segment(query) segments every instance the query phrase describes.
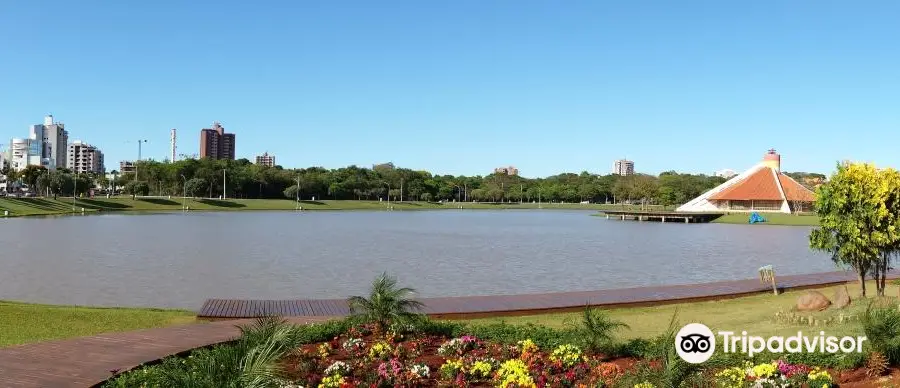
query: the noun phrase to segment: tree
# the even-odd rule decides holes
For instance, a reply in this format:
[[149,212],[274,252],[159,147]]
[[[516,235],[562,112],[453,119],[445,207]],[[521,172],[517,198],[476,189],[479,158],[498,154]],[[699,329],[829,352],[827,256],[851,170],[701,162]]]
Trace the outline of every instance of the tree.
[[198,178],[193,178],[185,182],[184,186],[184,190],[186,194],[192,197],[196,197],[202,194],[203,191],[208,188],[208,183],[204,179]]
[[73,192],[74,188],[74,181],[72,175],[58,170],[48,172],[48,185],[55,199],[57,199],[58,195],[65,195]]
[[135,199],[137,195],[145,196],[149,194],[150,188],[146,181],[132,181],[124,186],[125,192],[132,195],[132,199]]
[[810,248],[830,253],[835,264],[852,268],[857,274],[863,296],[866,296],[865,276],[873,267],[877,267],[882,256],[883,248],[893,242],[885,232],[890,215],[884,201],[888,193],[888,187],[874,166],[869,164],[840,164],[828,183],[821,186],[817,192],[815,208],[820,220],[820,226],[810,232]]
[[283,193],[285,197],[290,199],[294,199],[298,198],[299,191],[299,187],[296,185],[292,185],[283,191]]
[[18,174],[21,176],[23,182],[30,187],[35,186],[39,176],[47,172],[46,168],[42,166],[28,165]]
[[375,323],[379,332],[383,332],[391,323],[407,323],[419,316],[411,311],[425,307],[422,303],[410,298],[415,293],[414,289],[406,287],[398,288],[396,278],[388,276],[385,272],[373,281],[368,298],[360,296],[351,296],[347,301],[352,314],[362,317],[369,322]]

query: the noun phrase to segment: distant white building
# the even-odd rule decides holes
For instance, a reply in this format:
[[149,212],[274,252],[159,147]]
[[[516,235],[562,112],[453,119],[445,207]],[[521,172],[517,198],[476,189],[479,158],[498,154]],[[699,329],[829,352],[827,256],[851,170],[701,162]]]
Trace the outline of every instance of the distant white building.
[[724,169],[714,172],[714,176],[723,178],[728,179],[737,175],[738,175],[737,172],[731,169]]
[[615,161],[612,173],[617,175],[626,176],[634,174],[634,162],[629,160],[621,159]]
[[7,156],[12,167],[19,172],[29,165],[43,166],[49,169],[66,166],[68,134],[63,123],[53,121],[53,116],[49,115],[44,118],[44,123],[29,126],[29,138],[14,138],[10,140]]

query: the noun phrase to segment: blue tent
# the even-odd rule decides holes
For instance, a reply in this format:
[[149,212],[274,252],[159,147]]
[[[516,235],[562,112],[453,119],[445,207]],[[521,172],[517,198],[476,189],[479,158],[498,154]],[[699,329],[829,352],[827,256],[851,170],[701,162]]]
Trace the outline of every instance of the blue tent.
[[762,217],[759,213],[755,212],[752,212],[750,216],[748,221],[750,225],[751,224],[763,222],[766,222],[765,218]]

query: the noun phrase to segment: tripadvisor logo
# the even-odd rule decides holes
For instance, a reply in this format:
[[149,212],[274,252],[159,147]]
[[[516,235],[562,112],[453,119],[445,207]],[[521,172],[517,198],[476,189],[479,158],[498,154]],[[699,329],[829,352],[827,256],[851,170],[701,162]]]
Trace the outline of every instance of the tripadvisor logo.
[[[742,353],[750,357],[765,351],[772,353],[839,353],[861,353],[863,342],[868,338],[864,336],[854,337],[847,336],[843,337],[826,336],[825,331],[820,331],[817,336],[805,336],[802,331],[798,331],[796,336],[785,337],[781,336],[764,337],[748,335],[747,331],[743,331],[738,335],[729,331],[719,331],[717,335],[721,338],[722,350],[726,353]],[[697,323],[692,323],[683,327],[677,334],[675,340],[676,352],[686,362],[697,364],[707,361],[712,356],[716,349],[717,338],[707,326]]]

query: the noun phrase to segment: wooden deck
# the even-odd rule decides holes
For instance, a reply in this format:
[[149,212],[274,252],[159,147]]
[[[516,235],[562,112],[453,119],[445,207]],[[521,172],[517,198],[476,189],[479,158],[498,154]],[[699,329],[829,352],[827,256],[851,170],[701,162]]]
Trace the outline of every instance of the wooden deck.
[[617,219],[624,220],[647,221],[670,222],[685,223],[708,223],[724,215],[724,213],[710,212],[701,213],[697,212],[652,211],[630,211],[608,210],[604,210],[599,212],[604,214],[607,219]]
[[[615,307],[638,306],[735,297],[764,292],[771,292],[771,288],[760,284],[758,279],[741,280],[698,284],[630,288],[609,290],[513,295],[427,298],[419,299],[426,306],[423,312],[433,317],[444,318],[474,318],[484,316],[511,315],[524,315],[547,312],[575,311],[588,304],[596,306]],[[209,318],[247,318],[273,315],[298,317],[345,316],[349,314],[349,309],[344,299],[252,300],[208,299],[198,313],[198,317]],[[783,276],[777,278],[778,288],[787,289],[805,288],[856,281],[855,275],[848,272],[829,272],[814,274]],[[900,272],[891,272],[891,278],[900,277]]]
[[[0,387],[8,388],[17,387],[90,387],[101,384],[113,375],[112,371],[127,371],[145,363],[152,362],[168,356],[182,353],[192,349],[229,341],[240,335],[235,325],[249,323],[253,320],[238,320],[193,324],[164,328],[142,330],[28,344],[0,349]],[[326,317],[290,319],[294,323],[307,323],[325,321]]]

